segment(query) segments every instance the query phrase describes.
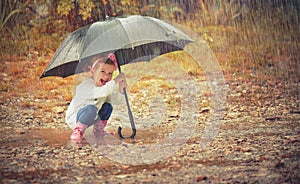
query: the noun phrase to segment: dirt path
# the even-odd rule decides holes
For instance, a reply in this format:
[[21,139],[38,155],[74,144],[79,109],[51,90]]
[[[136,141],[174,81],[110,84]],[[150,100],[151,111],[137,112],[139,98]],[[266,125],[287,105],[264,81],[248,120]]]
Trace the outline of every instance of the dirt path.
[[[33,95],[11,96],[5,91],[1,91],[1,103],[0,174],[1,183],[195,183],[199,182],[208,183],[298,183],[300,179],[299,165],[300,161],[300,130],[299,83],[278,83],[268,82],[264,84],[259,84],[237,80],[228,80],[229,91],[227,99],[226,115],[223,119],[217,135],[206,149],[200,151],[199,146],[201,142],[201,126],[197,125],[196,130],[183,147],[173,155],[156,163],[137,165],[122,164],[110,159],[103,153],[84,141],[75,143],[68,140],[71,130],[64,124],[64,112],[67,107],[67,103],[58,99],[53,99],[57,107],[51,111],[26,106],[22,101],[37,101]],[[139,145],[150,144],[144,141],[140,133],[134,144]],[[203,117],[210,113],[208,108],[198,113]],[[148,133],[148,136],[159,137],[156,131]],[[125,154],[115,149],[116,154]],[[157,150],[159,154],[165,150]]]

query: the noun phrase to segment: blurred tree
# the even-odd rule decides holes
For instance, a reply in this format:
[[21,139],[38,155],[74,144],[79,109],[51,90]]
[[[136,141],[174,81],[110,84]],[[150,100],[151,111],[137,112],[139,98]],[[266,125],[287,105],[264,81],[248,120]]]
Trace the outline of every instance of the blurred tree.
[[18,17],[25,9],[29,1],[25,1],[23,2],[16,0],[1,0],[0,5],[0,33],[6,27],[9,32],[10,30],[9,26],[16,24],[18,21]]
[[108,16],[110,17],[135,14],[146,15],[164,19],[174,19],[178,20],[182,19],[186,19],[188,13],[192,13],[199,10],[200,4],[198,0],[173,0],[169,1],[159,0],[95,0],[91,1],[87,0],[75,0],[71,1],[67,0],[60,0],[58,4],[57,9],[58,14],[64,17],[71,26],[71,27],[76,28],[98,20],[104,20]]

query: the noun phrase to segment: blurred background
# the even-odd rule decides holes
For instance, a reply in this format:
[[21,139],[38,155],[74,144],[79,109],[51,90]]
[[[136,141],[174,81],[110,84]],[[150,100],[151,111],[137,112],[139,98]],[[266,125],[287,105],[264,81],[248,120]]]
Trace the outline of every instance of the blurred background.
[[282,78],[292,78],[299,77],[299,42],[300,32],[299,28],[300,0],[294,0],[181,0],[172,0],[168,1],[154,0],[72,0],[27,0],[1,0],[0,24],[1,38],[0,49],[1,61],[10,61],[17,57],[52,56],[58,46],[67,35],[78,28],[99,20],[105,20],[105,16],[124,16],[132,14],[146,15],[175,22],[184,26],[199,34],[211,47],[218,57],[222,66],[236,69],[237,73],[241,72],[245,75],[269,75]]
[[[300,28],[299,24],[300,0],[174,0],[167,1],[157,0],[65,0],[1,0],[0,31],[1,35],[0,52],[0,70],[4,74],[0,77],[6,81],[10,81],[9,76],[19,79],[14,81],[14,86],[5,83],[1,83],[1,91],[7,91],[16,86],[27,91],[32,89],[53,90],[67,82],[63,80],[52,82],[56,79],[48,79],[40,83],[38,79],[46,65],[50,62],[52,56],[62,41],[71,32],[79,28],[99,20],[105,20],[105,16],[124,16],[133,14],[146,15],[177,23],[197,33],[211,48],[216,55],[218,59],[226,78],[242,78],[246,80],[253,80],[259,83],[263,83],[269,80],[275,81],[299,81],[299,62]],[[188,72],[197,75],[197,71]],[[66,94],[66,99],[72,98]]]

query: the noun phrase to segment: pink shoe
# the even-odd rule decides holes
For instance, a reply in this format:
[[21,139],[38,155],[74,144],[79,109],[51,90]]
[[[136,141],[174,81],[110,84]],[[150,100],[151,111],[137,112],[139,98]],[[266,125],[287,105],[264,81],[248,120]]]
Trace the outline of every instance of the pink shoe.
[[73,140],[81,140],[83,136],[82,132],[81,132],[79,127],[76,127],[73,131],[73,132],[70,138]]
[[107,120],[101,120],[103,121],[99,121],[94,124],[93,128],[93,132],[95,136],[101,136],[110,135],[114,135],[114,133],[112,132],[108,132],[104,131],[104,127],[105,128],[107,124]]
[[81,124],[83,123],[78,122],[74,130],[73,131],[72,136],[71,134],[70,139],[75,140],[82,140],[83,136],[84,133],[86,128],[87,128],[87,125]]

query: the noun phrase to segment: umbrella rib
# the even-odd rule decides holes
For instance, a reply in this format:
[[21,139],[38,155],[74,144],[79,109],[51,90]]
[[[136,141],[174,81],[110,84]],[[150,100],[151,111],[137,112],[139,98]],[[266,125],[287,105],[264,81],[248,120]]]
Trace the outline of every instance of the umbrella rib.
[[[168,27],[164,26],[161,24],[159,24],[156,22],[150,17],[145,17],[145,18],[153,23],[158,26],[164,31],[167,30],[171,31]],[[166,31],[166,36],[169,36],[167,34],[169,33],[167,32]]]
[[122,30],[123,29],[125,34],[126,34],[128,41],[128,43],[130,43],[132,49],[133,49],[135,48],[131,45],[133,45],[128,34],[128,32],[125,27],[123,21],[122,23],[121,19],[115,19],[118,20],[120,22],[121,26]]

